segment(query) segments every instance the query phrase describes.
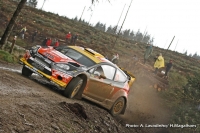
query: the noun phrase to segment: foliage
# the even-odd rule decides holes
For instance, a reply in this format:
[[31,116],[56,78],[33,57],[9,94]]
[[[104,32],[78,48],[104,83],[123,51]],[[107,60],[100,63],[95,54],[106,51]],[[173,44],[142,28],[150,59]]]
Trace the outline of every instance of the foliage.
[[171,121],[170,123],[182,125],[188,124],[189,125],[196,125],[196,128],[184,128],[184,130],[181,128],[172,128],[170,129],[172,133],[176,133],[179,132],[183,133],[194,132],[200,132],[200,125],[198,125],[200,122],[200,73],[196,74],[196,75],[188,77],[188,83],[182,87],[180,88],[175,87],[170,89],[170,91],[168,91],[164,92],[164,95],[167,99],[168,106],[169,105],[175,109],[175,111],[173,115],[172,116]]
[[17,39],[16,42],[17,45],[23,47],[27,46],[26,42],[25,42],[21,39]]
[[182,125],[187,125],[185,126],[189,125],[194,127],[192,127],[174,128],[170,128],[170,132],[173,133],[190,133],[194,132],[195,133],[199,133],[200,131],[200,111],[196,109],[198,108],[193,106],[187,105],[183,105],[179,107],[178,106],[174,114],[173,115],[171,120],[170,123]]
[[10,63],[16,62],[16,60],[14,56],[7,52],[2,50],[0,50],[0,60],[3,60]]
[[112,34],[116,34],[117,26],[111,27],[113,26],[109,26],[106,31],[108,33]]
[[32,7],[36,8],[37,4],[37,0],[30,0],[27,2],[27,6],[28,5]]
[[105,32],[106,28],[106,25],[99,22],[95,25],[95,28],[104,32]]
[[[170,86],[168,87],[173,88],[178,87],[176,88],[183,86],[187,84],[187,78],[175,70],[174,70],[170,73],[169,74],[169,78],[170,76],[169,80],[169,84]],[[175,81],[177,82],[174,82]]]
[[200,59],[200,57],[197,53],[197,52],[191,57],[198,59]]

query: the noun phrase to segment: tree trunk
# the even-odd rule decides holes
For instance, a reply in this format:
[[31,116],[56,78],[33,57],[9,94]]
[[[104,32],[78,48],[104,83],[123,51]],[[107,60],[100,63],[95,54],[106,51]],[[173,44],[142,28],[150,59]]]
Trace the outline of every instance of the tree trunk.
[[7,26],[7,27],[0,41],[0,46],[2,49],[4,45],[7,41],[8,37],[9,37],[12,30],[14,26],[16,20],[18,16],[21,11],[21,10],[24,6],[27,0],[21,0],[19,4],[18,5],[18,6],[11,19],[8,25]]

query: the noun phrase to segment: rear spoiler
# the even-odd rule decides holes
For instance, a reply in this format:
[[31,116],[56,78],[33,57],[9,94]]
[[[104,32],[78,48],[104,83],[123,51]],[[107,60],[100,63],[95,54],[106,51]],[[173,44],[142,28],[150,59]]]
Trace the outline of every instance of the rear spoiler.
[[132,78],[136,78],[135,77],[130,71],[128,71],[121,67],[119,67],[120,69],[124,71],[125,74],[132,77]]
[[123,68],[119,67],[128,77],[129,78],[129,82],[128,83],[130,87],[132,86],[134,81],[135,81],[136,78],[135,77],[131,72],[126,70]]

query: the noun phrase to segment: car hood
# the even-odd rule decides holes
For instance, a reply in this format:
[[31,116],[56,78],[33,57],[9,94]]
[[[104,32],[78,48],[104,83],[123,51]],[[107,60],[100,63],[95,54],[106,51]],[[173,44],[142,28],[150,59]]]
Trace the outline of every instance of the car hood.
[[80,65],[79,63],[65,55],[60,52],[56,50],[52,47],[47,47],[49,48],[40,48],[38,49],[38,53],[40,53],[42,55],[55,62],[66,62],[64,63],[71,62],[76,63]]

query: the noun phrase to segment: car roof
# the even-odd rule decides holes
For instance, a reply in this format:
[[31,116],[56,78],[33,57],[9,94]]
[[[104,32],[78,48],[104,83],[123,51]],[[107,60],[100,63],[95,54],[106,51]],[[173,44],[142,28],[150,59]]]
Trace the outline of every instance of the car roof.
[[106,59],[103,55],[89,48],[85,48],[78,46],[67,46],[81,53],[82,54],[83,54],[92,60],[97,64],[103,62],[109,62],[110,64],[110,61]]

